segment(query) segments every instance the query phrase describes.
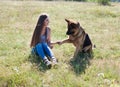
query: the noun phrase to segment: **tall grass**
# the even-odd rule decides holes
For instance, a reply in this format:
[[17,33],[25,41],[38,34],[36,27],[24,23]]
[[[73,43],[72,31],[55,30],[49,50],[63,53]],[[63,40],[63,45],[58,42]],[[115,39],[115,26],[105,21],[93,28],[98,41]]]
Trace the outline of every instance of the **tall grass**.
[[[0,87],[119,87],[120,83],[120,45],[119,47],[120,41],[120,24],[119,26],[120,20],[120,7],[119,3],[113,3],[112,2],[113,6],[100,6],[96,3],[70,2],[46,2],[40,1],[42,2],[36,1],[1,1],[0,6],[0,14],[1,12],[0,19]],[[64,19],[66,18],[76,20],[74,21],[79,21],[81,25],[90,36],[93,43],[97,47],[93,50],[94,54],[94,58],[90,60],[90,65],[88,61],[85,61],[83,57],[77,61],[72,61],[72,57],[75,49],[72,44],[65,44],[61,46],[56,45],[52,50],[59,63],[59,67],[56,69],[53,68],[49,70],[44,66],[39,58],[35,56],[31,56],[31,50],[29,46],[33,32],[39,16],[43,12],[50,14],[50,26],[52,30],[52,41],[56,41],[61,40],[67,38],[65,34],[67,27],[66,23]]]

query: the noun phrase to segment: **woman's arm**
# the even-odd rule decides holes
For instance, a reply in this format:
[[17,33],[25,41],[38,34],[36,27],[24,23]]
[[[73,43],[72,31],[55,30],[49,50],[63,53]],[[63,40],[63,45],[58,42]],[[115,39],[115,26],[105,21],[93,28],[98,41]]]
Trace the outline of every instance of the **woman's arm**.
[[47,33],[47,43],[50,48],[53,48],[53,45],[56,43],[51,43],[51,30],[52,29],[48,28]]
[[51,29],[49,27],[47,30],[47,41],[48,43],[51,42]]
[[51,39],[51,30],[52,29],[48,28],[47,37],[47,42],[50,48],[53,48],[53,45],[60,43],[58,42],[52,42]]

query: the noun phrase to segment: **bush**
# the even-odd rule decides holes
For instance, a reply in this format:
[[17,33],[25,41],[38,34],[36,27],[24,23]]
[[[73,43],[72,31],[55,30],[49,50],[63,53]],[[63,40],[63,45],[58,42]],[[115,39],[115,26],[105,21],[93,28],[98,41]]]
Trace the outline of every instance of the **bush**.
[[72,0],[75,1],[88,1],[86,0]]
[[102,5],[110,5],[109,2],[111,0],[98,0],[98,3]]

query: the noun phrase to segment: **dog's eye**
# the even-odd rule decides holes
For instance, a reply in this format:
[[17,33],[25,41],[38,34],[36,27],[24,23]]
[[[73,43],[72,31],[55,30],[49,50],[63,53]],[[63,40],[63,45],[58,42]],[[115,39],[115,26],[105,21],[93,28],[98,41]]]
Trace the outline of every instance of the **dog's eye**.
[[71,24],[71,27],[72,29],[77,27],[76,26],[75,24]]
[[73,28],[77,28],[75,26],[71,26]]
[[70,26],[67,28],[70,30],[74,29],[74,27]]

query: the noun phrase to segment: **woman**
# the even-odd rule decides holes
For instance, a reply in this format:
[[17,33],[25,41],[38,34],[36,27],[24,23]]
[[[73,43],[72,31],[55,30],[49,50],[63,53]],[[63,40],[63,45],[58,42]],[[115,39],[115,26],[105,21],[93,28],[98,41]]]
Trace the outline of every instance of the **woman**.
[[[49,27],[48,26],[49,22],[49,18],[47,14],[41,14],[39,18],[33,34],[30,47],[33,49],[31,50],[36,52],[36,55],[37,53],[39,57],[42,58],[43,62],[50,68],[52,63],[50,62],[52,61],[54,65],[57,64],[56,57],[55,59],[54,55],[51,50],[52,46],[52,44],[53,44],[55,43],[51,43],[50,36],[51,31]],[[48,61],[50,60],[46,57],[49,57],[51,61]]]

